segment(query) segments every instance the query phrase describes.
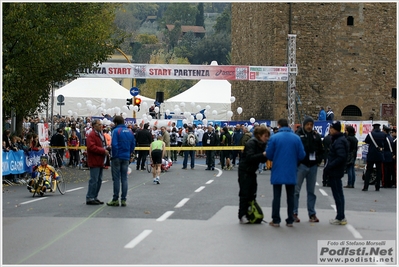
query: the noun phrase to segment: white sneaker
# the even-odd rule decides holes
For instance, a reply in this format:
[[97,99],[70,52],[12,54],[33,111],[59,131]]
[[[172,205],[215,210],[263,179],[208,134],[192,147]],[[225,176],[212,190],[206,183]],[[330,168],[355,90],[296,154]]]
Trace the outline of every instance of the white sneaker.
[[347,224],[347,220],[345,218],[341,220],[336,219],[332,219],[328,222],[330,222],[330,224],[335,225],[345,225]]
[[160,184],[159,179],[159,177],[156,177],[153,181],[154,184]]
[[249,224],[249,221],[245,215],[243,216],[242,216],[240,220],[239,219],[240,224]]

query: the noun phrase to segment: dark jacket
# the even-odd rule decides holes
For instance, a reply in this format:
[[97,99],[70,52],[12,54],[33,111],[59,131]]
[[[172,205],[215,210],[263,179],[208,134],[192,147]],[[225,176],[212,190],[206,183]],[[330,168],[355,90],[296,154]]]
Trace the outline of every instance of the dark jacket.
[[248,132],[243,134],[241,139],[240,142],[240,146],[245,146],[246,142],[250,140],[252,137],[252,133]]
[[[305,129],[301,128],[296,134],[300,137],[306,153],[306,154],[305,158],[299,163],[306,165],[307,167],[311,167],[313,166],[321,163],[323,159],[324,153],[323,145],[320,134],[319,135],[316,131],[306,132]],[[311,153],[315,153],[315,160],[311,160],[310,157]]]
[[101,138],[98,133],[94,130],[92,130],[88,136],[86,141],[87,147],[87,162],[89,167],[102,167],[104,166],[105,156],[105,137],[104,139],[104,143],[103,143]]
[[328,155],[327,162],[324,168],[324,173],[330,178],[339,179],[343,177],[346,166],[347,159],[349,150],[349,144],[343,133],[339,133],[331,137],[332,144],[331,142],[330,150]]
[[252,138],[246,142],[244,150],[240,159],[239,170],[240,171],[244,171],[251,174],[252,176],[255,175],[260,163],[265,163],[267,159],[263,154],[265,152],[266,144],[253,137],[254,138]]
[[152,135],[149,130],[145,129],[138,130],[135,136],[136,138],[136,145],[139,147],[149,147],[153,140],[153,139]]
[[133,153],[136,144],[134,135],[132,131],[128,128],[127,128],[125,124],[119,124],[113,129],[112,134],[112,158],[116,158],[124,160],[129,160],[131,156],[131,153]]
[[240,142],[243,135],[243,131],[241,130],[235,130],[233,133],[232,140],[233,138],[232,143],[232,145],[236,146],[240,146]]
[[64,135],[60,134],[61,133],[57,133],[53,135],[50,141],[50,146],[63,147],[65,147],[65,142]]
[[[205,146],[218,146],[219,142],[219,137],[213,130],[210,134],[208,131],[204,133],[202,140],[202,145]],[[209,142],[208,144],[208,140],[209,138]]]
[[[386,134],[386,137],[384,141],[384,162],[391,162],[393,161],[394,149],[395,144],[391,135],[390,134]],[[388,142],[389,140],[389,144]],[[391,150],[392,148],[392,152]]]
[[[380,147],[381,148],[383,152],[384,149],[385,135],[380,129],[375,129],[367,135],[365,139],[365,143],[369,145],[368,147],[367,162],[383,162],[384,160],[384,153],[379,150]],[[372,135],[376,143],[379,148],[377,148],[371,138],[370,135]]]
[[347,164],[351,164],[355,163],[357,155],[358,145],[358,139],[353,135],[349,135],[345,138],[347,138],[349,145],[349,152],[347,162]]

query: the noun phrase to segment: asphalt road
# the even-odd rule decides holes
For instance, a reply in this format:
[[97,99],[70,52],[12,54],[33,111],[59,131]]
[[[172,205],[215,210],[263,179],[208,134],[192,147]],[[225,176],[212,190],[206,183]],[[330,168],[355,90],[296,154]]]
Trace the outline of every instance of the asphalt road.
[[[9,265],[129,265],[278,265],[282,264],[297,265],[316,265],[318,261],[318,240],[397,240],[397,189],[383,189],[376,193],[371,185],[368,192],[362,192],[361,171],[357,171],[356,189],[345,189],[347,226],[330,225],[328,220],[335,217],[334,202],[330,188],[321,186],[322,168],[318,172],[318,177],[316,210],[320,223],[307,223],[306,192],[302,187],[299,215],[302,221],[289,228],[283,224],[277,229],[265,223],[258,225],[243,225],[238,223],[238,193],[237,170],[221,171],[220,166],[214,171],[205,171],[204,159],[196,159],[195,169],[182,170],[182,157],[161,177],[161,184],[153,185],[151,175],[145,171],[135,171],[135,165],[130,165],[133,171],[129,176],[127,207],[91,206],[85,204],[89,171],[67,168],[63,172],[68,181],[66,194],[50,193],[43,197],[33,197],[24,186],[3,186],[2,211],[2,265]],[[268,223],[271,219],[272,187],[270,183],[270,170],[258,175],[258,202],[262,208]],[[112,197],[112,181],[110,169],[104,171],[104,178],[99,198],[107,203]],[[283,191],[281,203],[282,220],[286,217],[286,198]]]

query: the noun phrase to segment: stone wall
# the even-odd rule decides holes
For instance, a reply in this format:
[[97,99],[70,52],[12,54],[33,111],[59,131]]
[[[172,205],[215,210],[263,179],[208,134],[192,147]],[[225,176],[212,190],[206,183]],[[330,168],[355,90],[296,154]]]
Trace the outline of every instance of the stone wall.
[[[380,104],[397,103],[391,97],[391,89],[396,87],[396,51],[397,25],[396,14],[396,3],[255,3],[232,3],[232,65],[273,66],[282,66],[287,63],[287,37],[289,33],[296,34],[296,58],[298,69],[296,84],[297,91],[302,104],[297,106],[300,116],[309,115],[316,119],[320,106],[332,106],[336,119],[349,120],[367,120],[371,117],[380,120]],[[241,116],[234,115],[233,119],[247,119],[251,118],[276,120],[288,117],[287,100],[287,82],[245,82],[233,82],[232,93],[238,100],[231,106],[234,112],[240,105],[243,109]],[[355,105],[362,111],[362,117],[349,117],[341,115],[344,108],[350,105]],[[353,26],[346,24],[349,16],[353,17]],[[382,118],[396,125],[396,118]],[[295,122],[300,122],[297,114]]]

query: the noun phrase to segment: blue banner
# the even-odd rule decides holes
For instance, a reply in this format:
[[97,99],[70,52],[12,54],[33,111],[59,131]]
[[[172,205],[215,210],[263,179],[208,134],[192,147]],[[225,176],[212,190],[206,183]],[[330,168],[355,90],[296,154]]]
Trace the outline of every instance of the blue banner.
[[40,156],[44,155],[44,150],[36,151],[31,151],[26,153],[22,150],[17,151],[12,151],[6,152],[2,151],[2,175],[15,174],[21,174],[27,172],[32,172],[32,168],[40,163]]

